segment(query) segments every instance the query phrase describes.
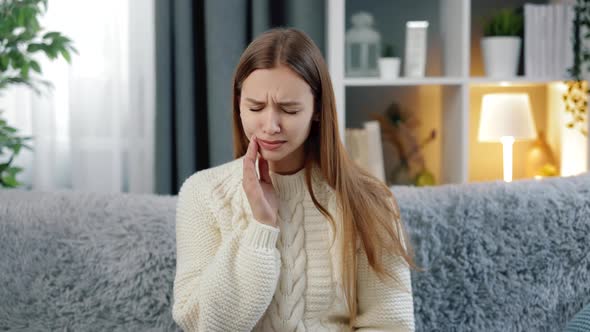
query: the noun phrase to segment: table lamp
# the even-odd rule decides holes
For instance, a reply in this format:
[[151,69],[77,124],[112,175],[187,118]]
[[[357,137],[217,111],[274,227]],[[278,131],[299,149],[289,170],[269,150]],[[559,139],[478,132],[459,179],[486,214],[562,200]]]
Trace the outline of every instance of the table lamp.
[[503,146],[503,174],[505,182],[512,182],[512,165],[513,143],[517,140],[530,140],[536,138],[536,128],[532,116],[530,102],[528,94],[524,93],[492,93],[483,96],[481,114],[478,133],[478,141],[483,142],[501,142]]

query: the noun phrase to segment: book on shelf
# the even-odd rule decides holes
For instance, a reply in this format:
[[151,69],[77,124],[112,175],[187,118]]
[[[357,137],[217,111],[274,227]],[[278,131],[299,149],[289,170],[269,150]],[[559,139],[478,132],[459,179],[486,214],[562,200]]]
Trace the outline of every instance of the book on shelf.
[[345,134],[346,148],[351,158],[359,165],[381,181],[385,182],[385,173],[381,135],[381,129],[378,121],[369,121],[364,123],[364,128],[347,128]]
[[568,77],[567,69],[573,65],[572,41],[574,13],[573,5],[560,3],[556,4],[532,4],[528,3],[524,5],[524,54],[525,76],[534,78],[538,77],[564,79]]

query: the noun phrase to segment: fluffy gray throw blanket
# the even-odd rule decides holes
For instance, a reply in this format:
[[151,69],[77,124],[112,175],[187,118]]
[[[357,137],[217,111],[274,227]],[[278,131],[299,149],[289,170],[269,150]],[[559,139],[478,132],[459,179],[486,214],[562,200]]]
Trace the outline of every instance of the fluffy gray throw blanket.
[[19,331],[163,331],[176,330],[170,313],[175,262],[175,197],[162,197],[146,195],[106,194],[75,192],[29,192],[10,190],[0,190],[0,294],[0,330]]
[[[430,188],[393,187],[414,245],[417,262],[426,271],[413,273],[413,283],[417,331],[558,331],[590,298],[590,175],[538,181],[443,186]],[[171,317],[172,289],[175,267],[175,197],[164,196],[70,192],[29,192],[17,190],[0,190],[0,331],[173,331],[177,329]]]
[[508,184],[501,182],[464,185],[454,185],[423,189],[393,187],[415,247],[417,261],[426,272],[416,272],[412,275],[415,298],[416,327],[418,331],[561,331],[574,314],[590,301],[590,175],[534,181],[521,181]]

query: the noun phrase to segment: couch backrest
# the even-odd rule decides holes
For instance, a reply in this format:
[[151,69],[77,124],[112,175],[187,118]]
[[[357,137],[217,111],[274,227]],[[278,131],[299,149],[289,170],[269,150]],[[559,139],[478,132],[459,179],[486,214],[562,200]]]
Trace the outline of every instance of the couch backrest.
[[[583,304],[590,302],[589,276],[590,256],[590,175],[552,180],[443,186],[428,188],[393,187],[414,246],[417,261],[426,271],[412,274],[417,331],[515,331],[560,330]],[[166,196],[69,192],[33,192],[0,189],[0,329],[45,330],[177,331],[171,316],[172,290],[175,268],[175,211],[176,197]]]
[[525,181],[453,185],[428,188],[393,187],[415,249],[417,262],[427,271],[412,273],[417,330],[422,331],[561,331],[574,314],[590,301],[590,174],[575,177]]
[[0,330],[47,331],[178,331],[172,319],[170,308],[175,267],[175,197],[164,196],[70,192],[31,192],[0,189]]

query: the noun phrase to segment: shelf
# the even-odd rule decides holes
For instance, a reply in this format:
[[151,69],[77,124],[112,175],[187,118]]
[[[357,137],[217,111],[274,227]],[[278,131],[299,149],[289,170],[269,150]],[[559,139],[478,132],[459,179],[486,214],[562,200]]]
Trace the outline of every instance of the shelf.
[[504,79],[500,78],[482,77],[471,77],[468,82],[473,85],[481,85],[485,86],[489,85],[496,86],[511,86],[534,85],[540,85],[559,82],[563,82],[563,79],[552,77],[548,77],[544,78],[540,77],[529,77],[519,76],[517,77],[508,77]]
[[[416,134],[425,138],[431,128],[437,130],[437,137],[424,155],[425,166],[433,172],[439,184],[452,183],[464,183],[475,180],[501,178],[501,147],[494,145],[479,144],[476,137],[480,110],[481,96],[486,93],[520,90],[529,94],[533,108],[537,128],[548,131],[548,140],[557,155],[563,160],[567,160],[568,153],[585,162],[585,169],[590,168],[590,145],[587,139],[579,139],[582,143],[573,140],[560,124],[564,115],[562,97],[565,86],[554,83],[564,82],[566,77],[534,77],[518,76],[499,78],[486,77],[480,47],[482,17],[505,5],[521,6],[525,1],[508,1],[503,5],[490,0],[430,0],[426,1],[404,0],[396,1],[374,0],[328,0],[326,9],[327,23],[327,60],[333,85],[340,134],[343,142],[346,125],[357,127],[370,118],[370,114],[384,110],[394,102],[415,116],[421,125],[415,129]],[[426,77],[419,78],[403,77],[385,80],[378,77],[346,77],[345,66],[345,35],[350,26],[350,16],[360,11],[367,11],[373,15],[376,29],[381,33],[382,41],[397,45],[404,64],[405,22],[412,20],[425,20],[429,22],[426,67]],[[516,146],[515,161],[525,155],[526,145]],[[515,168],[515,176],[522,173],[521,168]],[[574,151],[572,146],[584,147]]]
[[348,87],[361,86],[407,86],[430,85],[460,85],[465,81],[461,78],[457,77],[435,77],[413,78],[402,77],[391,80],[392,79],[387,80],[376,77],[374,78],[344,78],[344,85]]
[[377,77],[357,78],[344,78],[344,84],[347,87],[382,86],[410,86],[433,85],[460,85],[465,84],[487,86],[516,86],[541,85],[565,81],[563,79],[553,78],[534,78],[521,76],[521,77],[494,78],[488,77],[472,77],[468,78],[452,77],[435,77],[413,78],[402,77],[392,80],[381,79]]

